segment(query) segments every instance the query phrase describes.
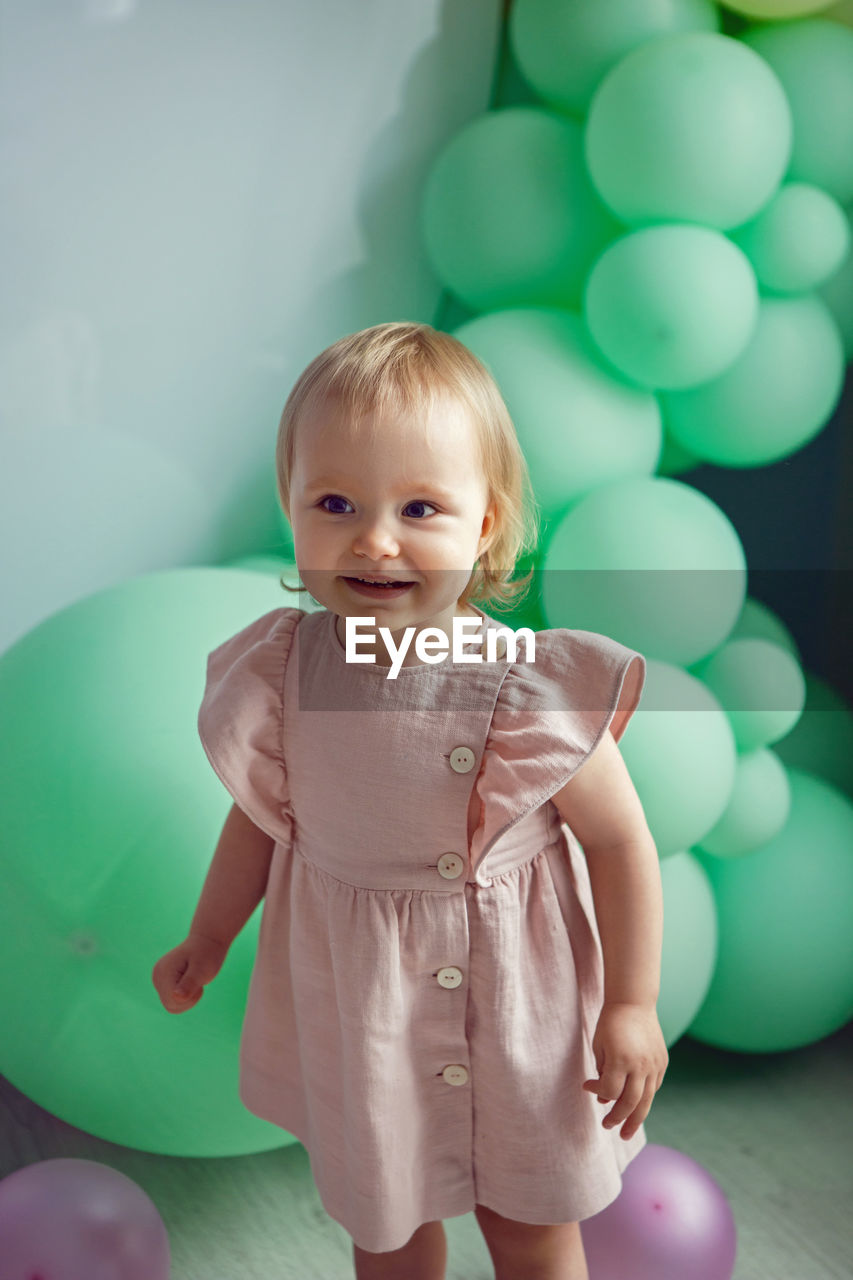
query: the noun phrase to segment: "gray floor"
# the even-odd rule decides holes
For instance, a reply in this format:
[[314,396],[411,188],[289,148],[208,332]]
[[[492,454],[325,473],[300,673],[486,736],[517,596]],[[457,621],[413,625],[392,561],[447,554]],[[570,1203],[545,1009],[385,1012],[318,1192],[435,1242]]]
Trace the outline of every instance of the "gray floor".
[[[738,1233],[738,1255],[733,1280],[851,1280],[853,1273],[853,1024],[820,1043],[787,1054],[752,1056],[723,1053],[684,1039],[672,1048],[670,1069],[647,1125],[649,1140],[687,1152],[718,1180],[733,1207]],[[222,1159],[180,1159],[143,1154],[96,1139],[42,1111],[0,1076],[0,1177],[35,1160],[63,1157],[94,1159],[113,1166],[138,1182],[155,1201],[169,1232],[173,1258],[172,1280],[353,1280],[349,1235],[325,1213],[317,1195],[304,1149],[299,1145],[259,1155]],[[473,1213],[446,1222],[449,1245],[448,1280],[492,1280],[493,1270]]]

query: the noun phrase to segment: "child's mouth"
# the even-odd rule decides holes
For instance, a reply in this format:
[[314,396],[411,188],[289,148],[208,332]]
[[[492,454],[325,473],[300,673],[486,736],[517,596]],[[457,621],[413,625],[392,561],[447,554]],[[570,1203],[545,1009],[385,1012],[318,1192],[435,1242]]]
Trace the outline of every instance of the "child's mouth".
[[391,582],[388,586],[380,583],[370,582],[354,577],[344,577],[344,581],[356,592],[374,599],[383,598],[396,598],[402,595],[416,584],[409,581]]

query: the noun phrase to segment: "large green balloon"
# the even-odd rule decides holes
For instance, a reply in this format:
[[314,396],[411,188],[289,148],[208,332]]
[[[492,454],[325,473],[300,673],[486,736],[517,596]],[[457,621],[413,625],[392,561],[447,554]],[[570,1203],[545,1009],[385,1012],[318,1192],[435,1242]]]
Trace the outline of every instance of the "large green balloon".
[[668,430],[684,447],[706,461],[732,467],[754,467],[774,462],[802,447],[820,431],[832,414],[843,387],[844,357],[840,333],[827,307],[816,295],[766,296],[761,301],[756,329],[744,352],[723,374],[698,387],[660,394]]
[[640,229],[616,240],[602,253],[589,274],[584,299],[584,316],[590,332],[605,356],[626,376],[649,388],[689,388],[719,375],[742,353],[753,333],[758,316],[758,290],[754,272],[745,254],[724,235],[710,228],[681,224],[671,224]]
[[664,912],[660,994],[657,1004],[657,1015],[668,1047],[676,1042],[694,1019],[709,989],[717,957],[717,930],[716,907],[709,879],[700,862],[689,852],[683,851],[665,859],[661,866]]
[[817,19],[760,25],[744,33],[740,40],[764,59],[783,86],[793,116],[793,145],[787,177],[822,187],[843,205],[853,199],[853,32],[838,23]]
[[525,105],[499,109],[482,115],[455,135],[436,159],[426,183],[422,215],[425,245],[433,267],[443,284],[475,311],[527,304],[579,306],[583,283],[592,261],[620,229],[591,186],[584,160],[582,125],[538,107]]
[[648,655],[682,665],[692,664],[716,649],[728,635],[741,612],[745,591],[745,555],[736,531],[721,509],[701,492],[675,479],[638,477],[612,481],[583,496],[554,526],[543,555],[542,605],[551,626],[577,627],[610,635]]
[[778,292],[805,292],[825,283],[839,270],[850,248],[851,232],[845,211],[828,193],[810,184],[790,182],[783,185],[756,218],[730,233],[732,241],[748,256],[760,284],[767,290]]
[[853,805],[840,791],[808,773],[790,770],[792,801],[789,819],[777,836],[751,853],[736,859],[701,858],[714,889],[719,927],[718,961],[708,995],[688,1033],[706,1043],[741,1052],[776,1052],[811,1044],[843,1026],[853,1014]]
[[778,756],[769,748],[758,749],[738,754],[734,785],[728,806],[716,824],[698,843],[701,851],[719,857],[732,857],[746,854],[775,836],[784,826],[790,811],[790,785],[787,771]]
[[724,231],[753,217],[772,195],[785,174],[791,147],[791,114],[782,86],[765,61],[739,41],[714,33],[686,33],[649,40],[622,59],[602,81],[592,101],[587,122],[586,155],[592,180],[607,205],[624,221],[637,224],[669,220],[701,223]]
[[455,335],[491,369],[511,413],[528,466],[535,494],[547,519],[563,511],[574,498],[615,478],[653,472],[660,451],[662,435],[658,402],[654,395],[625,382],[621,377],[606,369],[578,314],[552,309],[518,309],[486,314],[456,328]]
[[298,567],[292,559],[271,555],[260,554],[239,557],[227,562],[224,567],[247,570],[261,574],[280,584],[283,592],[279,602],[284,606],[302,609],[308,613],[322,611],[325,607],[313,598],[306,589],[295,591],[288,591],[285,584],[290,587],[298,587],[301,581]]
[[736,772],[736,746],[728,718],[710,690],[691,675],[677,666],[649,660],[642,702],[631,723],[631,730],[619,745],[638,794],[660,857],[666,858],[699,842],[725,812],[730,800]]
[[649,39],[681,31],[718,31],[721,17],[711,0],[669,0],[664,4],[638,4],[636,0],[597,0],[593,3],[568,3],[564,0],[516,0],[510,11],[509,32],[512,51],[522,74],[539,95],[558,109],[585,116],[592,95],[605,74],[626,54]]
[[805,701],[805,680],[798,662],[788,650],[763,639],[741,637],[729,640],[716,651],[692,667],[692,673],[708,685],[729,715],[739,751],[752,751],[777,741],[789,733],[801,715]]
[[792,731],[775,746],[775,750],[785,764],[815,774],[844,792],[853,799],[853,710],[838,691],[812,672],[806,672],[806,699],[804,711]]
[[275,580],[235,569],[191,568],[139,576],[84,599],[43,621],[0,656],[0,717],[11,730],[0,736],[2,807],[0,936],[0,1072],[41,1107],[80,1129],[123,1146],[174,1156],[240,1155],[286,1145],[295,1139],[244,1109],[238,1094],[238,1045],[260,922],[257,913],[233,943],[224,966],[197,1008],[179,1018],[164,1011],[150,978],[155,961],[185,938],[230,801],[198,741],[196,722],[209,651],[253,619],[289,601]]

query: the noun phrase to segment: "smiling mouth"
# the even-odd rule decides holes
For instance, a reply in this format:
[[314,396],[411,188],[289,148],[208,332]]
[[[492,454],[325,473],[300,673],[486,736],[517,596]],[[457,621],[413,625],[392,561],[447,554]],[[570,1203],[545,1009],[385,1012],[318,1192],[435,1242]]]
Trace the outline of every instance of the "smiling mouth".
[[405,586],[414,585],[413,581],[398,579],[383,579],[365,578],[353,576],[345,576],[344,580],[350,582],[355,582],[375,587],[399,588]]

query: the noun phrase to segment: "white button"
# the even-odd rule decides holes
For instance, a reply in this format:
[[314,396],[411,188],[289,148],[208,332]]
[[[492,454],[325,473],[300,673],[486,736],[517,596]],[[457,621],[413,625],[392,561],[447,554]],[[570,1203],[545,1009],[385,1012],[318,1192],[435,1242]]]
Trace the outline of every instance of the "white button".
[[475,756],[473,751],[469,747],[459,746],[452,750],[449,758],[452,769],[458,773],[468,773],[474,765],[475,761]]
[[454,853],[445,853],[439,859],[437,865],[440,875],[445,878],[454,879],[458,877],[462,872],[464,868],[464,863],[462,858],[458,855]]
[[464,1066],[455,1064],[445,1067],[442,1074],[445,1081],[452,1085],[464,1085],[468,1080],[468,1071]]
[[439,984],[448,989],[455,988],[461,984],[463,976],[461,970],[453,966],[443,968],[438,971],[437,978]]

